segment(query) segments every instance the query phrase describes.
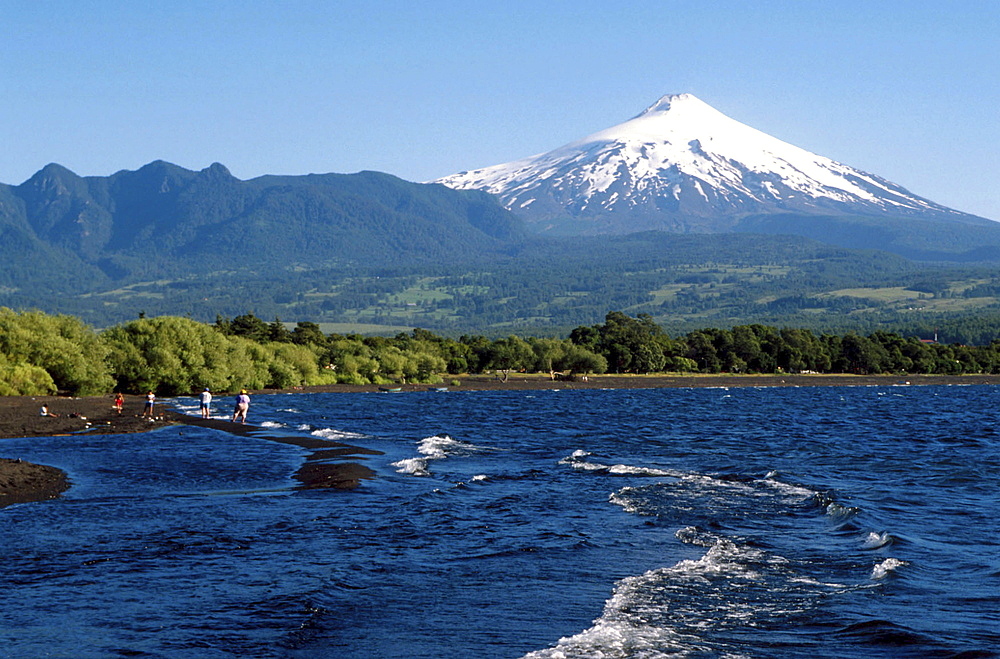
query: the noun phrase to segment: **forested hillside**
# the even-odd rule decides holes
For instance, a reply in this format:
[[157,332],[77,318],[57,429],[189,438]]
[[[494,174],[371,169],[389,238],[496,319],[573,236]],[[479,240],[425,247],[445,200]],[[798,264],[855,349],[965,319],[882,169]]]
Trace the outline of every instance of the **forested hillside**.
[[0,231],[20,241],[18,246],[7,243],[4,253],[15,267],[4,269],[0,286],[35,288],[47,284],[30,267],[30,258],[43,257],[49,270],[92,281],[99,274],[106,284],[191,275],[205,276],[236,271],[254,274],[297,268],[372,266],[434,262],[458,254],[493,253],[521,234],[521,224],[484,192],[457,193],[447,188],[410,183],[389,175],[372,172],[285,177],[268,176],[241,182],[218,163],[196,173],[159,160],[136,171],[123,171],[108,177],[80,177],[60,165],[50,164],[20,186],[0,186]]

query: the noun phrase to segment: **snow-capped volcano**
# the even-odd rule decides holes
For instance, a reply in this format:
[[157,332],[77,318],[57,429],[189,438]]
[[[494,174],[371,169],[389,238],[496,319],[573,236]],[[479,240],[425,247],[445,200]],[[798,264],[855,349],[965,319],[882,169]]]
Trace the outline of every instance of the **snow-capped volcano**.
[[729,118],[691,94],[666,95],[633,119],[540,155],[442,178],[435,181],[456,189],[481,189],[499,196],[505,205],[541,231],[552,230],[562,233],[619,233],[650,229],[725,231],[749,215],[788,213],[909,217],[977,223],[990,222],[928,201],[884,179],[801,149]]

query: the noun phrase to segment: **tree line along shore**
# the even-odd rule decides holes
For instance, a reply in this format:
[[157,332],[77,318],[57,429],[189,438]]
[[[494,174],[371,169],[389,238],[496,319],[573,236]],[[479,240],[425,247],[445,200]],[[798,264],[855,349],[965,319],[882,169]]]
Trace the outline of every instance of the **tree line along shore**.
[[135,394],[150,391],[166,396],[189,394],[207,388],[217,392],[305,387],[460,383],[460,376],[488,374],[502,382],[515,373],[538,373],[554,381],[581,381],[592,375],[717,374],[987,375],[1000,373],[1000,338],[980,346],[939,343],[882,331],[869,334],[815,334],[809,330],[752,324],[723,329],[702,329],[672,338],[646,314],[635,317],[616,311],[607,314],[603,323],[575,328],[566,338],[508,336],[497,340],[473,334],[450,339],[419,328],[393,337],[324,334],[316,323],[300,322],[290,331],[279,319],[269,324],[250,313],[210,324],[173,316],[136,319],[98,332],[76,317],[0,308],[0,396]]

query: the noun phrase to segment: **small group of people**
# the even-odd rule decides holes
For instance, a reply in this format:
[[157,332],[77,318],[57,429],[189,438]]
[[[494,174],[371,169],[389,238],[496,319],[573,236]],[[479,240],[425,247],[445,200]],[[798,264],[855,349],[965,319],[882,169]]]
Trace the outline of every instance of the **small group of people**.
[[[245,423],[250,403],[250,397],[246,389],[242,389],[236,398],[236,402],[231,422]],[[205,419],[210,418],[211,405],[213,398],[210,388],[206,387],[200,395],[200,405],[201,417]],[[148,391],[142,417],[153,418],[156,397],[153,391]],[[121,393],[117,393],[114,400],[113,407],[121,416],[125,398]],[[48,414],[47,408],[43,407],[42,415],[56,416]]]
[[[242,389],[240,393],[236,398],[236,402],[232,418],[232,422],[236,422],[245,423],[250,403],[250,398],[246,389]],[[213,397],[210,388],[206,387],[200,396],[200,409],[202,418],[206,419],[210,418],[210,410]]]

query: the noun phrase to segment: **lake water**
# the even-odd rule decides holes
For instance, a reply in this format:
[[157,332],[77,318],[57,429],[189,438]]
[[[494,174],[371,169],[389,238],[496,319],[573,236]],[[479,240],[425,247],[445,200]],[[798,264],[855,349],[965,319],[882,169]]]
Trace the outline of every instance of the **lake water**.
[[[267,424],[258,438],[178,425],[142,434],[0,440],[0,455],[58,466],[69,473],[73,486],[61,500],[0,508],[0,656],[5,657],[713,657],[1000,657],[1000,390],[994,387],[855,387],[255,395],[249,421]],[[293,475],[309,451],[266,439],[268,435],[323,436],[383,452],[363,459],[378,475],[352,491],[294,491]],[[196,414],[194,399],[177,399],[173,404]]]

